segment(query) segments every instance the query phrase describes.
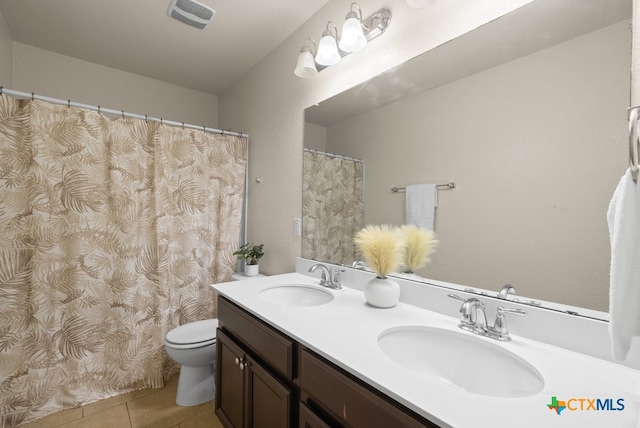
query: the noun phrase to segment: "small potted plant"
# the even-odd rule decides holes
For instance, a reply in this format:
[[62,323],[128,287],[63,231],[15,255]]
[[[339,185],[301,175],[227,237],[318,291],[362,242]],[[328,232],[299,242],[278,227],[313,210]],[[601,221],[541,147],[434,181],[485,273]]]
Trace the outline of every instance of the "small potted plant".
[[259,271],[259,267],[258,263],[260,259],[264,256],[264,244],[254,245],[250,243],[246,243],[232,254],[237,256],[239,260],[244,260],[245,264],[244,272],[246,276],[254,276],[258,275]]

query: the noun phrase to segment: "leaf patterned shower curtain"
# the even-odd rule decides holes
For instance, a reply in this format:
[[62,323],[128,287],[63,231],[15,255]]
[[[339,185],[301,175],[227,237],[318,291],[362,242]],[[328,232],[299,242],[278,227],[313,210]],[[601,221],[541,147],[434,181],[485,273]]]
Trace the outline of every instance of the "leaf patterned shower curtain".
[[303,157],[303,223],[302,256],[311,259],[340,264],[350,264],[357,258],[353,238],[358,230],[363,227],[364,217],[364,192],[363,186],[364,166],[363,162],[333,156],[318,152],[305,151]]
[[218,135],[133,119],[110,120],[97,112],[0,95],[0,418],[4,427],[128,391],[160,386],[179,369],[165,354],[164,337],[169,330],[180,324],[216,316],[215,297],[208,284],[229,280],[237,262],[232,254],[239,241],[247,146],[246,138]]

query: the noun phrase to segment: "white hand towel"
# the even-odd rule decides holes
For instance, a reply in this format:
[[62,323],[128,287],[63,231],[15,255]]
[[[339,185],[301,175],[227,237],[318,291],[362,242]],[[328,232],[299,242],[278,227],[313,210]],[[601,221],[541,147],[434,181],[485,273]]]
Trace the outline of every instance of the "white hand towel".
[[609,330],[612,346],[612,355],[615,360],[624,361],[630,348],[633,336],[640,336],[640,185],[633,182],[629,169],[626,174],[622,177],[611,200],[607,214],[611,245],[610,288],[610,309]]
[[406,224],[412,224],[432,230],[434,230],[435,209],[437,206],[437,189],[435,184],[407,185],[406,192]]

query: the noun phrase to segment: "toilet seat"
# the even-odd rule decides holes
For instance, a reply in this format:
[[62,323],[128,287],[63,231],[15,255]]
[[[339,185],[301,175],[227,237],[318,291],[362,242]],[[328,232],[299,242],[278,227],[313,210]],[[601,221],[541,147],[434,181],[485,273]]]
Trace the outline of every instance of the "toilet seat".
[[165,339],[167,345],[177,349],[182,349],[199,348],[212,345],[216,343],[216,330],[218,326],[218,321],[216,318],[188,323],[175,328],[168,333]]

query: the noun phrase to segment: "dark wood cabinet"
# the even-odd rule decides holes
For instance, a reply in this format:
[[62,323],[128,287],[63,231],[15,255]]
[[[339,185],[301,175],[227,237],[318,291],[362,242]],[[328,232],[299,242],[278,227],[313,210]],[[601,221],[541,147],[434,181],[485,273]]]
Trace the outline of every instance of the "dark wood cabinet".
[[219,300],[218,313],[219,325],[217,341],[216,392],[215,411],[225,427],[246,428],[329,428],[340,427],[395,428],[438,427],[370,386],[306,348],[221,296]]
[[215,408],[216,414],[225,427],[246,428],[284,428],[297,426],[297,420],[292,423],[293,417],[297,415],[297,389],[293,382],[293,353],[294,343],[285,336],[279,333],[226,300],[220,299],[219,313],[218,317],[220,324],[217,335],[216,395]]
[[292,391],[259,363],[251,354],[222,331],[219,330],[217,336],[218,358],[216,401],[216,414],[226,427],[265,428],[284,428],[291,427]]
[[225,426],[243,427],[244,412],[245,404],[245,375],[239,364],[244,356],[244,351],[222,332],[218,330],[217,335],[216,397],[216,413]]
[[248,401],[245,427],[264,428],[281,428],[291,426],[292,398],[292,391],[280,382],[265,369],[250,357],[246,357],[248,383],[247,384],[247,403]]

